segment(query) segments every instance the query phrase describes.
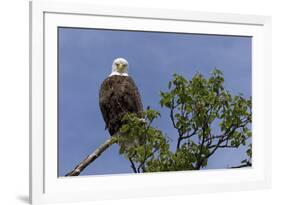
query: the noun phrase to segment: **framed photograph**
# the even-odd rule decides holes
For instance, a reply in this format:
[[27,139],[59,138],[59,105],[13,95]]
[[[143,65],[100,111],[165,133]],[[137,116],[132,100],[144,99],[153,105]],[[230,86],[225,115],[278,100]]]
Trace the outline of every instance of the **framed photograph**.
[[271,182],[271,17],[260,16],[141,8],[106,7],[88,4],[60,3],[35,1],[30,3],[30,181],[30,200],[32,204],[140,197],[257,189],[270,187]]

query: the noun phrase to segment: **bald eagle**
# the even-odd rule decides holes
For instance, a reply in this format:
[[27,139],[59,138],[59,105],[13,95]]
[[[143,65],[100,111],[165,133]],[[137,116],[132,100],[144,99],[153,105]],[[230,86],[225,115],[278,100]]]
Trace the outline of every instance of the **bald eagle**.
[[128,74],[128,61],[122,58],[118,58],[113,61],[111,74],[102,82],[99,93],[99,103],[101,112],[106,125],[106,129],[108,129],[111,136],[117,133],[122,125],[122,118],[127,112],[134,113],[140,113],[143,109],[140,95],[137,87],[133,79]]

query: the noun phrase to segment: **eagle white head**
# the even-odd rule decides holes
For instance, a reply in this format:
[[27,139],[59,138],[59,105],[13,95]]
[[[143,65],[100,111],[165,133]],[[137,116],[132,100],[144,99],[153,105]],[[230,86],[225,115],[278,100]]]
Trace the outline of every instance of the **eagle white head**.
[[128,67],[129,65],[127,60],[123,58],[116,58],[113,62],[112,67],[112,71],[110,75],[109,76],[117,75],[124,76],[128,76]]

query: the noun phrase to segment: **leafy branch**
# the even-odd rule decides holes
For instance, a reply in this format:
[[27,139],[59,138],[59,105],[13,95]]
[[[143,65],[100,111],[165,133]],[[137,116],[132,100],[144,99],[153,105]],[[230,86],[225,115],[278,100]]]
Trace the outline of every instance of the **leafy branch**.
[[[143,139],[143,144],[136,143],[133,147],[123,146],[120,154],[125,154],[127,158],[131,157],[132,162],[139,165],[137,172],[169,171],[186,170],[197,170],[207,166],[208,159],[216,153],[218,149],[236,149],[242,146],[249,146],[246,152],[248,159],[241,160],[241,164],[232,168],[251,166],[251,141],[252,103],[251,98],[245,99],[242,94],[236,95],[231,95],[229,91],[225,90],[223,85],[224,81],[223,75],[221,71],[215,69],[211,74],[210,78],[206,79],[203,75],[197,74],[189,81],[182,76],[174,74],[173,78],[168,84],[168,91],[160,93],[161,97],[160,102],[161,106],[168,109],[172,126],[177,130],[177,135],[172,137],[176,140],[176,152],[170,150],[168,137],[164,135],[161,131],[151,127],[152,121],[159,117],[159,112],[152,110],[147,110],[144,115],[154,113],[151,119],[147,119],[146,124],[140,124],[134,122],[139,118],[133,114],[127,114],[126,121],[129,123],[120,128],[126,131],[122,133],[123,138],[127,140]],[[152,141],[161,138],[161,143],[156,145]]]
[[[168,92],[161,92],[161,98],[160,102],[161,106],[169,109],[171,121],[174,128],[178,130],[177,143],[177,150],[180,150],[183,146],[187,146],[187,150],[191,150],[196,158],[195,169],[199,169],[207,165],[208,158],[212,156],[218,149],[227,148],[237,148],[250,142],[252,133],[250,127],[252,120],[251,98],[245,99],[241,93],[237,96],[232,96],[229,91],[225,90],[223,85],[224,81],[223,75],[221,71],[215,69],[211,74],[209,79],[204,78],[202,74],[197,74],[189,81],[182,76],[174,74],[173,78],[168,84]],[[248,161],[250,165],[250,157]]]

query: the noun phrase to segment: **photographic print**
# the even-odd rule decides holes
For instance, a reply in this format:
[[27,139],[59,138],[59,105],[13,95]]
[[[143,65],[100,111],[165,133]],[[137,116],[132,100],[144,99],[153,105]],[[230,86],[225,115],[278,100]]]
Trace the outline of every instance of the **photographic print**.
[[32,2],[30,4],[30,144],[30,180],[29,185],[31,204],[71,202],[157,196],[167,196],[186,194],[249,190],[271,187],[271,51],[271,18],[266,16],[173,10],[156,8],[120,7],[76,3]]
[[58,176],[98,175],[177,171],[190,171],[216,169],[250,168],[252,165],[252,37],[248,36],[220,35],[142,31],[62,27],[58,27],[58,154]]

